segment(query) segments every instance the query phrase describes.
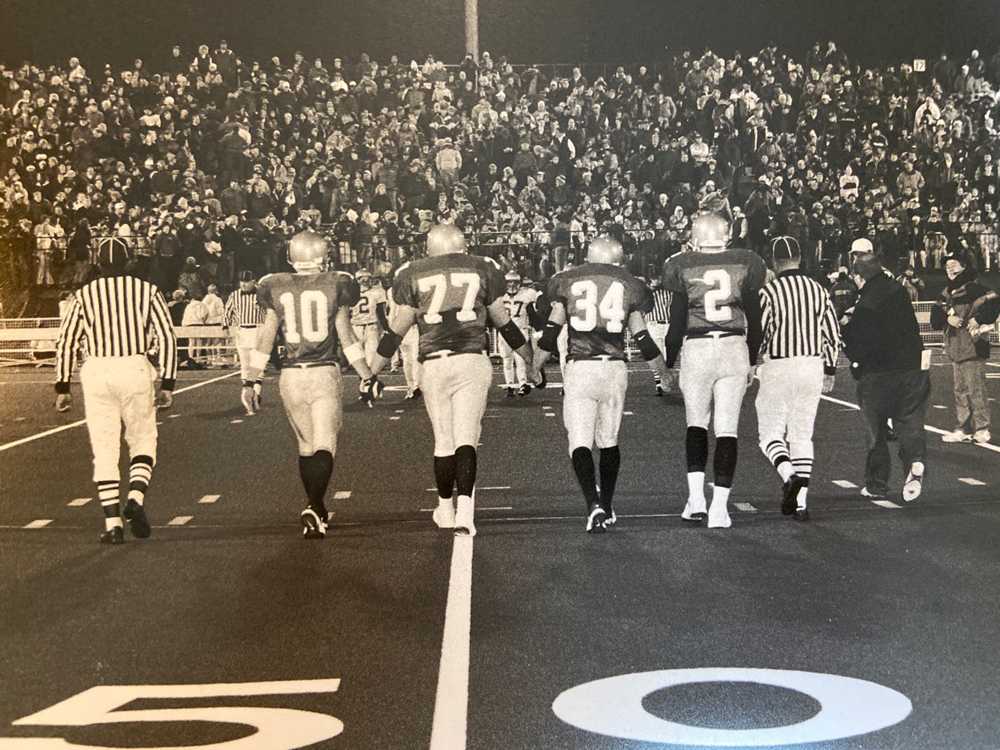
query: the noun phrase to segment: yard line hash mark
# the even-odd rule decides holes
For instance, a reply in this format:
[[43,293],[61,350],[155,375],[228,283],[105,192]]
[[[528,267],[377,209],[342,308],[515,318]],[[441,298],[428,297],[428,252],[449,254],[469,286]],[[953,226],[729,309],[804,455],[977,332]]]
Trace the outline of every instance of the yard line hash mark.
[[900,509],[902,506],[888,500],[877,499],[870,501],[874,504],[881,507],[889,509]]
[[66,504],[70,507],[79,507],[85,505],[91,501],[92,497],[83,497],[81,498],[76,498],[71,500]]
[[987,483],[974,478],[964,477],[966,478],[959,478],[958,481],[971,486],[985,486]]
[[213,495],[205,495],[197,501],[200,504],[214,504],[219,500],[221,496],[217,494]]
[[846,480],[838,479],[831,482],[841,488],[848,489],[857,489],[858,485],[850,481]]
[[52,523],[52,519],[38,519],[27,524],[22,528],[29,529],[36,529],[45,527]]
[[177,516],[170,520],[167,525],[170,526],[181,526],[186,524],[193,519],[193,516],[185,516]]

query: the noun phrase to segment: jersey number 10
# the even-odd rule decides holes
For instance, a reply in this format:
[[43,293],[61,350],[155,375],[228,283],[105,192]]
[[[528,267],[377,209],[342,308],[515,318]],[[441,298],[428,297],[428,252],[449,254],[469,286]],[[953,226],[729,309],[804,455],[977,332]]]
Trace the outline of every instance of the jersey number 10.
[[575,331],[588,332],[598,327],[599,319],[603,321],[603,328],[610,333],[621,333],[624,329],[624,323],[626,315],[624,307],[624,285],[618,281],[612,282],[603,297],[598,300],[599,288],[594,280],[585,279],[574,282],[569,288],[574,298],[574,313],[569,320],[570,324]]
[[285,336],[286,343],[299,344],[303,340],[314,343],[325,341],[329,334],[329,307],[326,295],[322,292],[315,290],[302,291],[298,298],[298,308],[296,304],[296,295],[290,292],[283,293],[278,299],[284,310]]

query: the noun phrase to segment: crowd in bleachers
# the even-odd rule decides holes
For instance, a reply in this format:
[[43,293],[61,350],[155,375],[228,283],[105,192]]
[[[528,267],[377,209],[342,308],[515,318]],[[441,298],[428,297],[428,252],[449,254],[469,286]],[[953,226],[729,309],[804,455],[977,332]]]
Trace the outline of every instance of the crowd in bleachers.
[[708,207],[730,212],[737,240],[763,253],[770,235],[796,236],[810,265],[838,265],[853,239],[868,236],[892,267],[937,268],[945,254],[962,248],[983,268],[997,264],[998,153],[1000,53],[930,60],[924,72],[905,64],[866,69],[853,63],[834,43],[818,44],[802,59],[771,46],[751,55],[682,52],[648,65],[611,66],[598,76],[588,68],[514,66],[487,53],[450,67],[429,57],[424,62],[336,58],[247,60],[223,43],[190,51],[177,48],[155,67],[138,58],[128,70],[86,69],[76,57],[59,66],[0,67],[0,269],[18,285],[72,285],[88,277],[95,237],[127,236],[141,270],[169,293],[185,286],[231,288],[243,268],[260,274],[283,267],[285,238],[303,227],[320,227],[335,240],[337,264],[386,271],[419,247],[418,237],[435,221],[456,221],[508,267],[537,280],[571,262],[583,238],[608,229],[625,238],[633,271],[645,274],[684,246],[693,213]]

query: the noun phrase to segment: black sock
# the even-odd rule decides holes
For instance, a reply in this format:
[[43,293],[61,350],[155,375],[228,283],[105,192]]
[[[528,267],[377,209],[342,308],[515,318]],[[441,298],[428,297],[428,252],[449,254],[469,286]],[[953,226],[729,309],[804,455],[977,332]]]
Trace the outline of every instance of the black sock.
[[130,477],[128,498],[135,501],[141,505],[144,501],[144,497],[151,481],[154,459],[147,455],[138,455],[131,458],[130,462],[129,477]]
[[475,446],[464,445],[457,448],[455,454],[455,477],[457,496],[471,496],[475,485],[477,470],[477,454]]
[[686,446],[687,468],[688,473],[697,472],[704,473],[707,464],[708,454],[708,436],[706,428],[694,427],[688,427],[686,433]]
[[621,458],[620,447],[614,446],[600,449],[600,496],[603,508],[607,511],[611,511]]
[[454,492],[456,473],[456,456],[453,454],[448,456],[434,456],[434,473],[439,498],[451,498]]
[[588,511],[593,504],[599,503],[599,499],[596,486],[595,470],[592,451],[588,448],[580,447],[574,450],[572,454],[572,464],[586,502]]
[[738,442],[736,437],[719,437],[716,441],[714,460],[714,484],[719,487],[728,488],[732,486],[738,455]]
[[318,511],[325,511],[325,497],[333,470],[333,456],[329,451],[321,450],[310,456],[299,456],[299,462],[300,474],[310,505]]

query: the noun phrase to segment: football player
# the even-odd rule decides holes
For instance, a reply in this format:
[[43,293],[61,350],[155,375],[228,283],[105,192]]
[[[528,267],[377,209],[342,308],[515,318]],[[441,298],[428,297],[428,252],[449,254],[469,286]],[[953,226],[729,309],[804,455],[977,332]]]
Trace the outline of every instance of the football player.
[[[396,273],[392,295],[398,304],[370,369],[376,376],[385,366],[410,328],[416,324],[419,334],[419,356],[424,399],[434,434],[434,473],[440,500],[432,518],[440,528],[454,528],[456,534],[475,535],[473,494],[477,469],[477,448],[492,375],[492,366],[484,348],[487,322],[493,323],[507,344],[527,362],[532,362],[531,345],[510,317],[504,304],[504,276],[492,259],[468,255],[463,233],[453,225],[436,225],[427,234],[427,257],[404,264]],[[527,374],[532,381],[537,380],[532,366]],[[452,494],[457,494],[457,513]]]
[[[503,298],[504,304],[511,318],[525,338],[531,338],[531,327],[530,322],[540,293],[533,288],[522,286],[522,278],[515,270],[505,274],[506,293]],[[519,395],[524,396],[530,393],[531,386],[527,381],[526,373],[527,369],[526,362],[501,338],[499,343],[508,398],[513,397],[516,389]]]
[[374,282],[372,274],[364,268],[356,273],[355,278],[360,289],[360,297],[351,310],[351,322],[355,337],[361,345],[365,353],[366,361],[370,361],[374,356],[377,345],[383,331],[387,325],[386,307],[387,303],[386,293],[381,284]]
[[[643,315],[651,309],[652,301],[648,288],[622,267],[624,256],[622,245],[615,239],[605,237],[594,240],[589,246],[586,263],[552,277],[547,294],[552,309],[536,355],[536,368],[540,369],[556,346],[564,325],[568,332],[563,414],[572,464],[587,505],[587,533],[600,533],[616,522],[613,500],[621,458],[618,440],[628,380],[625,350],[625,328],[629,328],[642,355],[656,370],[665,375],[667,371],[659,349],[647,330]],[[600,491],[597,486],[592,448],[595,444],[599,450]]]
[[298,442],[300,476],[309,502],[300,515],[304,538],[322,538],[326,535],[328,518],[325,497],[332,474],[342,416],[342,381],[339,363],[339,348],[361,378],[360,395],[370,405],[381,394],[382,386],[368,368],[362,347],[355,339],[350,320],[350,308],[357,304],[360,294],[356,283],[348,274],[324,270],[329,247],[325,238],[311,231],[303,231],[291,238],[288,248],[288,261],[296,272],[271,274],[258,281],[258,299],[266,314],[254,349],[250,356],[252,381],[257,379],[269,360],[275,338],[280,329],[284,342],[280,363],[279,390],[287,416]]
[[672,295],[668,330],[664,346],[666,365],[672,369],[683,348],[679,385],[684,398],[687,426],[686,439],[688,498],[681,518],[698,524],[707,517],[704,481],[708,455],[708,426],[714,414],[715,441],[713,498],[707,514],[709,528],[727,528],[732,525],[728,511],[728,499],[737,463],[737,430],[741,405],[761,343],[760,305],[758,293],[766,278],[766,267],[760,257],[747,249],[727,248],[730,237],[729,223],[722,215],[709,212],[697,216],[692,223],[692,251],[671,256],[664,265],[662,285]]

